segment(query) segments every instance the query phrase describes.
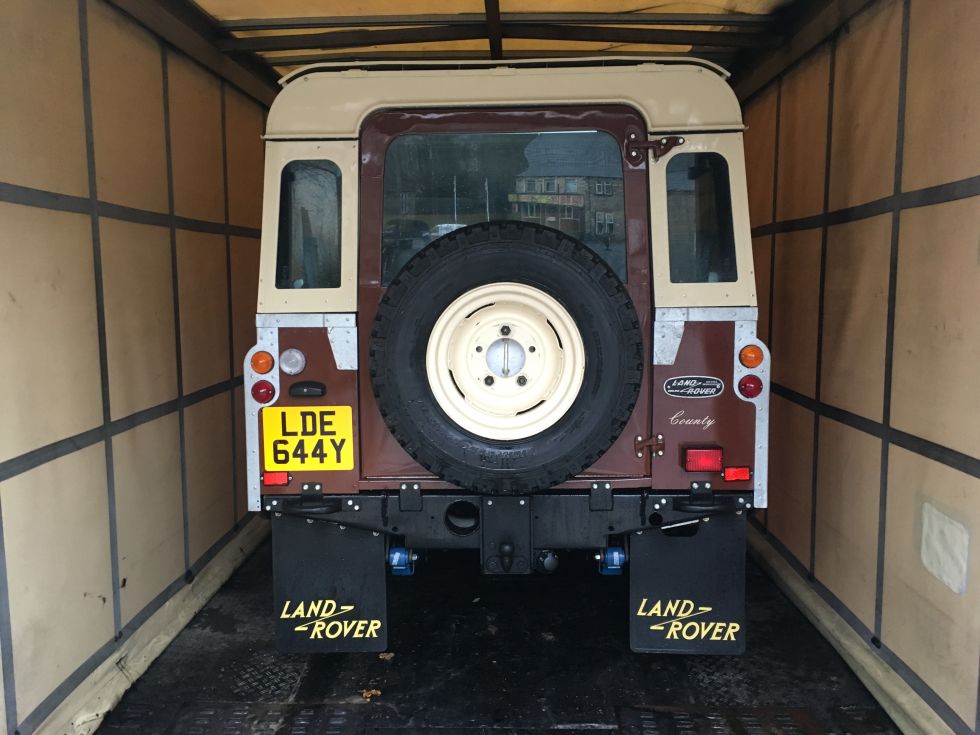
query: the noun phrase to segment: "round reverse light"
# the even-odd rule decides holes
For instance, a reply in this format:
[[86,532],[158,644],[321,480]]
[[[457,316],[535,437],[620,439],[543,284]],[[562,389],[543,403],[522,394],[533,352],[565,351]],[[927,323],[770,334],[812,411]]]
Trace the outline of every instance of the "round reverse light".
[[753,375],[747,375],[740,380],[738,384],[738,390],[745,398],[755,398],[761,394],[763,386],[761,379],[757,376]]
[[282,371],[289,375],[296,375],[302,372],[306,366],[306,359],[304,353],[298,349],[294,348],[289,348],[281,353],[280,358],[280,367]]
[[251,368],[254,372],[260,374],[267,374],[272,370],[274,363],[274,358],[269,352],[263,351],[258,351],[252,354],[250,361]]
[[275,388],[269,381],[261,380],[253,384],[251,390],[252,397],[258,402],[264,404],[268,403],[275,397]]
[[756,368],[764,361],[764,355],[762,349],[756,345],[749,345],[742,348],[739,354],[740,363],[747,368]]

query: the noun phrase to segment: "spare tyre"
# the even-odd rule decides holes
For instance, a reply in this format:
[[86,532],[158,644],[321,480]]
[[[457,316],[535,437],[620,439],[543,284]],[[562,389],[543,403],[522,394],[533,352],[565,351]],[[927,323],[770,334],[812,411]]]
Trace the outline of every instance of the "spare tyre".
[[377,404],[391,432],[412,457],[438,477],[464,488],[487,494],[524,494],[551,487],[589,468],[612,444],[626,425],[635,404],[643,373],[642,342],[637,314],[622,282],[600,257],[581,243],[556,230],[526,223],[495,222],[462,228],[431,243],[409,261],[391,283],[380,304],[371,337],[370,372]]

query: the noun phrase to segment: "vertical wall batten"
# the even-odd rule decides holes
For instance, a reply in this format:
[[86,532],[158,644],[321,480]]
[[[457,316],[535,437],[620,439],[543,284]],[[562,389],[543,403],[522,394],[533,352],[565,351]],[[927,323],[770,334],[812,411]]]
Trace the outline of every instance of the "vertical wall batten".
[[891,411],[896,300],[901,212],[901,198],[905,129],[911,0],[902,0],[902,21],[898,91],[898,101],[893,192],[895,202],[892,212],[886,324],[882,423],[884,430],[881,445],[879,506],[878,511],[878,546],[877,550],[874,631],[874,644],[880,646],[882,623],[886,518],[888,487],[889,454],[891,435]]
[[188,582],[192,576],[190,570],[189,509],[188,486],[186,455],[186,434],[182,358],[182,349],[176,232],[174,183],[170,106],[170,94],[168,52],[166,46],[161,42],[160,48],[162,71],[167,188],[173,308],[175,335],[176,372],[178,403],[179,456],[180,468],[184,567]]
[[[825,220],[821,230],[816,339],[814,398],[818,405],[821,399],[824,319],[828,230],[828,226]],[[830,39],[830,53],[827,90],[828,97],[825,148],[824,181],[822,204],[822,211],[825,216],[829,208],[832,151],[835,82],[838,38],[836,34]],[[809,566],[811,579],[816,579],[816,543],[819,463],[820,413],[814,410],[813,423],[811,485],[810,538],[810,553]]]
[[[224,236],[225,242],[225,266],[227,289],[226,295],[227,323],[227,330],[229,353],[229,377],[233,378],[235,374],[234,328],[232,288],[232,269],[231,236],[227,229]],[[224,206],[224,222],[226,226],[230,223],[227,136],[227,89],[225,81],[221,79],[219,87],[220,99],[222,171]],[[237,528],[239,519],[237,496],[238,477],[237,414],[235,407],[234,389],[230,396],[230,418],[232,473],[231,495],[233,528]]]
[[[111,420],[104,291],[101,249],[101,237],[94,142],[94,134],[89,57],[87,0],[78,0],[82,94],[90,206],[91,232],[93,252],[95,293],[96,298],[98,343],[102,400],[103,427],[107,427]],[[121,606],[119,578],[117,521],[112,437],[106,431],[104,439],[109,530],[113,617],[113,628],[118,638],[121,628]]]

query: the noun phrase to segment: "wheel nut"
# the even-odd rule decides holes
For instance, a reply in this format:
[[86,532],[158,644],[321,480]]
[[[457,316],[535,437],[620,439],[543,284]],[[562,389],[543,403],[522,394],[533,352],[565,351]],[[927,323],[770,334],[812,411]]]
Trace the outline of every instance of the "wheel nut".
[[476,352],[479,353],[483,351],[483,350],[482,346],[477,346],[476,348]]
[[484,380],[485,385],[490,386],[494,385],[494,378],[491,376],[486,376]]
[[527,383],[527,378],[522,375],[517,377],[517,384],[522,387],[526,385]]
[[509,326],[505,325],[506,326],[501,327],[500,332],[501,335],[506,336],[510,334],[511,330]]
[[528,351],[532,353],[534,353],[536,350],[537,349],[533,346],[529,346]]

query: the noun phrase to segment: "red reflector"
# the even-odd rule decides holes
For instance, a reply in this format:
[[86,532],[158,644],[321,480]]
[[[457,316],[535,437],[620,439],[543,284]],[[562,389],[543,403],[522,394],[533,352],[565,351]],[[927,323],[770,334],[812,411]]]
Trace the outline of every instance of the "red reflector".
[[691,472],[713,472],[717,473],[722,471],[722,448],[688,448],[684,450],[684,466],[686,471]]
[[754,398],[761,394],[763,387],[761,379],[755,375],[747,375],[740,380],[738,384],[738,390],[745,398]]
[[263,477],[262,484],[266,486],[283,486],[288,484],[289,480],[288,472],[282,471],[277,471],[273,472],[264,472]]
[[747,481],[751,479],[751,467],[725,467],[723,471],[723,479],[726,481]]
[[261,379],[251,386],[251,394],[256,401],[264,404],[269,402],[275,397],[275,387],[269,382]]

